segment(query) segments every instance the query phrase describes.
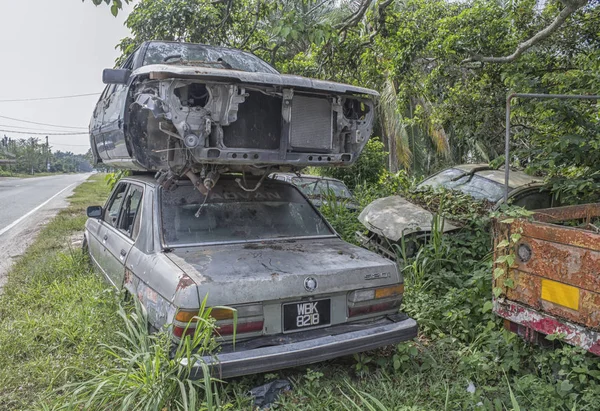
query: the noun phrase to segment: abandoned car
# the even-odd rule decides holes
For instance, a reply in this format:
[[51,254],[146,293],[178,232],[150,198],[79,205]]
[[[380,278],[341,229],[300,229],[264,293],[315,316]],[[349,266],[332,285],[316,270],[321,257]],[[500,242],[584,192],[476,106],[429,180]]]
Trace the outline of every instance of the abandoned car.
[[[174,179],[166,190],[153,176],[140,174],[124,178],[117,183],[105,205],[89,207],[84,242],[94,266],[116,287],[138,298],[145,309],[151,328],[171,330],[174,341],[195,330],[196,323],[190,321],[198,312],[204,297],[209,307],[225,306],[237,309],[236,344],[232,344],[234,329],[232,311],[215,308],[211,314],[217,323],[221,351],[202,357],[217,377],[231,377],[311,363],[412,339],[417,333],[417,323],[399,311],[404,288],[402,277],[394,263],[374,253],[343,241],[306,197],[296,186],[279,180],[223,175],[215,186],[204,195],[188,178]],[[255,190],[247,191],[239,183],[242,178]],[[199,361],[195,366],[195,376],[202,376],[202,368]]]
[[289,182],[295,185],[311,200],[314,205],[318,207],[327,202],[330,197],[333,197],[337,203],[342,205],[348,209],[354,211],[358,210],[359,208],[350,191],[342,181],[332,178],[306,174],[284,173],[274,173],[269,177],[276,179]]
[[270,167],[274,170],[295,171],[307,166],[352,165],[371,135],[374,116],[374,100],[379,94],[374,90],[332,82],[280,74],[272,67],[254,55],[239,50],[198,44],[158,41],[144,42],[125,62],[120,69],[104,69],[103,80],[106,86],[95,108],[90,124],[90,141],[95,161],[114,167],[144,171],[169,171],[181,176],[185,171],[201,172],[211,165],[218,173]]
[[[362,225],[368,230],[367,234],[358,231],[356,235],[360,244],[389,258],[396,259],[398,247],[401,243],[402,238],[415,241],[405,241],[404,246],[409,257],[418,250],[418,245],[430,235],[434,217],[432,213],[400,196],[391,196],[377,199],[365,207],[358,217]],[[443,188],[457,190],[474,198],[494,204],[494,208],[498,208],[503,202],[505,175],[504,170],[491,169],[487,164],[463,164],[443,170],[420,183],[417,188]],[[509,203],[532,210],[556,206],[552,193],[543,189],[542,179],[530,176],[520,171],[511,171],[509,183]],[[444,233],[458,229],[458,223],[446,220],[440,228]]]

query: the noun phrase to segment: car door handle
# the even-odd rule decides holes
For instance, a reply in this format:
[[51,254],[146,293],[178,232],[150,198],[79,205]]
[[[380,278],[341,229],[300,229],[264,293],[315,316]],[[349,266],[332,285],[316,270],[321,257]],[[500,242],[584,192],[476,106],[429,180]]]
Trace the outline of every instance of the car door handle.
[[103,241],[105,244],[108,238],[108,235],[104,235],[103,240]]
[[120,255],[124,257],[125,255],[126,257],[127,252],[126,254],[126,250],[122,249],[120,252]]

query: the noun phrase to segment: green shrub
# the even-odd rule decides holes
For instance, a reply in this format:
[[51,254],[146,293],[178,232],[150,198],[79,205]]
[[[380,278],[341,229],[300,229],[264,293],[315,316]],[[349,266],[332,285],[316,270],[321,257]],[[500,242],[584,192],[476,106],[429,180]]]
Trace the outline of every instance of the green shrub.
[[336,167],[318,168],[313,171],[317,174],[338,179],[344,182],[350,190],[354,190],[355,187],[360,184],[377,184],[386,171],[386,161],[388,153],[384,150],[384,145],[377,137],[373,137],[367,142],[363,151],[355,163],[349,167]]
[[190,378],[192,367],[200,357],[213,351],[217,346],[213,333],[216,327],[204,300],[198,318],[198,327],[193,336],[187,336],[180,341],[173,353],[170,334],[164,331],[154,334],[149,334],[147,317],[140,304],[136,302],[134,311],[128,314],[122,306],[117,313],[122,320],[124,331],[116,332],[120,338],[117,344],[104,345],[105,355],[112,360],[107,366],[101,369],[77,371],[87,374],[87,377],[76,382],[64,385],[61,389],[65,394],[56,400],[53,409],[62,409],[159,410],[181,410],[216,409],[221,405],[216,390],[216,383],[210,376],[208,367],[204,365],[204,379],[196,380]]

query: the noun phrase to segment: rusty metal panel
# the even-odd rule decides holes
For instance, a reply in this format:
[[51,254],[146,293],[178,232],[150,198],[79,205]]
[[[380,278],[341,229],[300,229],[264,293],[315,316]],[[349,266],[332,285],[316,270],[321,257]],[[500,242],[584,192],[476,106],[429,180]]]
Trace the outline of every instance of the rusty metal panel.
[[510,321],[527,327],[533,330],[546,335],[559,334],[563,337],[562,340],[572,345],[581,347],[596,355],[600,355],[600,334],[597,330],[581,326],[532,309],[517,303],[510,301],[502,301],[495,299],[493,307],[494,313],[503,318]]
[[579,304],[578,309],[572,309],[553,302],[547,301],[542,298],[542,277],[515,270],[511,270],[510,277],[514,279],[515,284],[515,288],[507,288],[506,297],[507,300],[518,302],[535,309],[544,312],[590,327],[596,328],[600,328],[600,293],[579,289]]
[[522,220],[517,220],[512,224],[511,231],[515,233],[519,232],[525,237],[531,237],[556,243],[585,248],[596,251],[600,251],[600,235],[592,231],[581,228],[555,225],[553,224],[538,222],[530,222]]
[[[494,224],[494,242],[496,247],[504,240],[512,244],[507,248],[495,248],[495,260],[502,255],[514,254],[514,263],[508,270],[505,264],[494,263],[494,269],[502,268],[504,272],[500,277],[494,280],[494,288],[500,288],[502,292],[498,301],[526,309],[528,316],[508,314],[506,310],[496,312],[502,317],[545,334],[549,334],[547,325],[555,321],[546,319],[534,328],[528,318],[534,314],[538,316],[550,316],[557,321],[567,321],[573,326],[589,331],[600,329],[600,234],[588,229],[591,219],[600,216],[600,203],[587,205],[564,207],[539,211],[529,220],[523,218],[504,223],[496,220]],[[578,227],[556,224],[575,220],[583,226]],[[510,242],[512,234],[521,234],[515,245]],[[574,345],[580,345],[575,338]],[[521,253],[524,246],[525,252]]]
[[541,240],[523,236],[519,243],[528,246],[531,250],[531,258],[528,262],[521,261],[518,256],[516,260],[518,270],[592,291],[600,291],[600,252],[574,246]]
[[572,206],[559,207],[548,209],[537,210],[533,216],[534,221],[551,223],[576,219],[587,219],[600,216],[600,206],[599,202],[594,204],[588,204]]

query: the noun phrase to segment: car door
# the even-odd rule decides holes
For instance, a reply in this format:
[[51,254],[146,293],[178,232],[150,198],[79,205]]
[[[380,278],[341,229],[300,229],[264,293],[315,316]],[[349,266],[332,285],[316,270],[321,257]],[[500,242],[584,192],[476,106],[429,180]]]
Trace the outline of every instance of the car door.
[[115,262],[108,251],[107,246],[109,238],[114,237],[123,202],[129,185],[127,182],[118,182],[104,208],[103,217],[99,220],[97,229],[90,230],[89,249],[91,257],[105,276],[112,284],[116,286],[114,280],[117,274],[115,271]]
[[103,91],[94,109],[93,115],[90,124],[90,144],[95,163],[109,159],[107,154],[106,149],[102,135],[101,130],[104,113],[104,107],[106,98],[112,86],[113,85],[107,85]]
[[105,267],[106,274],[115,287],[120,288],[122,287],[125,272],[125,262],[139,231],[139,219],[138,217],[141,207],[144,189],[142,185],[133,183],[129,183],[121,202],[120,208],[116,216],[109,217],[109,221],[105,221],[106,230],[102,237],[105,248]]
[[[119,84],[109,85],[108,91],[103,102],[103,114],[101,122],[102,126],[100,131],[106,150],[107,155],[110,159],[129,158],[129,153],[126,142],[124,129],[125,105],[129,88],[129,85]],[[139,50],[128,58],[121,68],[126,69],[133,70],[135,62],[139,53]]]

